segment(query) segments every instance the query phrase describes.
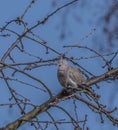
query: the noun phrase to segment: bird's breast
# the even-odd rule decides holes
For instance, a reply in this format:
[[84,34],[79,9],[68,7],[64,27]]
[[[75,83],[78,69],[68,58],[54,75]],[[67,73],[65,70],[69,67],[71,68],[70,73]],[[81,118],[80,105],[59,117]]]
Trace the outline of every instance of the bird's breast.
[[59,70],[58,73],[58,79],[61,85],[64,87],[66,83],[66,77],[67,77],[64,71]]

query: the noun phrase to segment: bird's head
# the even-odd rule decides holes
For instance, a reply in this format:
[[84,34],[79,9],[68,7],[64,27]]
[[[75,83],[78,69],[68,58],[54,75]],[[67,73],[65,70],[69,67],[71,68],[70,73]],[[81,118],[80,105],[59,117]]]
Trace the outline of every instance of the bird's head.
[[66,59],[60,59],[58,62],[59,69],[60,68],[62,68],[63,69],[68,67],[68,63]]

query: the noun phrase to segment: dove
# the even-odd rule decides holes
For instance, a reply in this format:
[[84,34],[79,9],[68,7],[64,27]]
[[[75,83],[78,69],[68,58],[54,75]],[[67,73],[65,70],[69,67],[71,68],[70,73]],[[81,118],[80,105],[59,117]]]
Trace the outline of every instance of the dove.
[[83,83],[85,81],[84,77],[79,69],[71,66],[69,65],[68,64],[67,60],[63,59],[60,59],[58,63],[58,67],[57,76],[60,83],[64,88],[78,88],[78,85]]
[[[91,88],[90,86],[87,86],[84,84],[86,80],[85,79],[83,75],[79,69],[69,65],[67,61],[68,60],[62,59],[60,59],[58,65],[57,76],[60,83],[64,88],[67,91],[63,91],[69,93],[78,91],[83,92],[91,97],[93,97],[93,98],[98,100],[101,97],[95,93]],[[75,91],[70,91],[73,90]]]

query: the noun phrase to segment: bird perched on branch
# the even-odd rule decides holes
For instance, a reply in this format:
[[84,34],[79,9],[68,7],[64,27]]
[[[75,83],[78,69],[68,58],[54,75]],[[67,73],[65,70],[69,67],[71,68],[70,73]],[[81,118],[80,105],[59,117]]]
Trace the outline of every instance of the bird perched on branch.
[[65,88],[66,92],[70,94],[72,91],[70,90],[75,90],[74,92],[78,91],[83,92],[91,97],[93,97],[95,99],[99,99],[100,96],[95,93],[92,89],[91,87],[83,85],[85,83],[85,79],[81,72],[78,68],[73,67],[69,65],[68,64],[67,60],[63,59],[60,59],[58,64],[58,68],[57,75],[59,81],[61,85]]
[[68,64],[67,60],[63,59],[60,59],[58,65],[58,69],[57,76],[60,83],[64,88],[78,88],[78,85],[83,83],[85,80],[80,70],[76,68],[69,65]]

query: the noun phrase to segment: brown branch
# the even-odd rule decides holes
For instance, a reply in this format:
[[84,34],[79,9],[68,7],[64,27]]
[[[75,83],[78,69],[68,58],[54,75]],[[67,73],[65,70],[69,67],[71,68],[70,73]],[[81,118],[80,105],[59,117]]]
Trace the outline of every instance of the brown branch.
[[[41,105],[40,106],[36,106],[33,110],[27,113],[13,122],[10,123],[3,128],[1,129],[4,130],[14,130],[18,128],[29,121],[30,121],[38,115],[42,113],[43,112],[47,111],[50,107],[56,104],[64,99],[64,98],[63,94],[62,96],[63,90],[59,93],[54,97],[53,97]],[[112,76],[114,76],[118,74],[118,68],[116,68],[99,76],[94,78],[87,81],[86,80],[86,85],[89,86],[94,84],[105,80]],[[118,119],[114,119],[116,120],[114,121],[118,123]],[[101,112],[103,112],[105,115],[105,113],[102,109]],[[95,109],[95,105],[94,107],[92,104],[92,108],[93,106]],[[114,118],[110,116],[109,118]],[[97,106],[96,108],[97,109]],[[111,120],[112,122],[112,119]]]
[[[98,111],[99,114],[103,114],[102,113],[108,117],[113,123],[115,126],[117,124],[118,126],[118,119],[111,115],[112,111],[111,112],[106,110],[106,108],[105,110],[103,106],[97,106],[92,103],[91,103],[88,101],[78,96],[75,96],[75,100],[76,99],[83,102],[89,106],[89,107],[93,108],[92,111],[94,109]],[[113,111],[114,111],[117,109],[115,108]],[[103,121],[103,120],[102,119],[102,121]]]
[[[50,18],[55,14],[64,8],[70,5],[71,5],[76,2],[80,0],[75,0],[70,2],[69,2],[65,4],[60,7],[59,7],[54,11],[51,13],[41,21],[39,21],[34,25],[25,31],[17,38],[15,42],[11,45],[3,56],[1,60],[4,64],[6,58],[8,57],[6,56],[10,56],[9,55],[14,48],[18,45],[21,40],[21,39],[25,37],[27,33],[31,32],[31,31],[40,25],[41,25],[45,24],[48,20]],[[15,21],[17,20],[13,20],[7,23],[11,24],[10,23]],[[2,30],[6,30],[4,29],[8,26],[6,24],[5,28],[4,26]]]
[[[86,81],[85,85],[89,86],[94,84],[105,80],[111,77],[116,77],[117,77],[118,73],[118,68],[114,68],[116,69],[113,69],[109,71],[108,72],[94,78],[87,81]],[[114,79],[115,79],[116,78],[114,78]]]

